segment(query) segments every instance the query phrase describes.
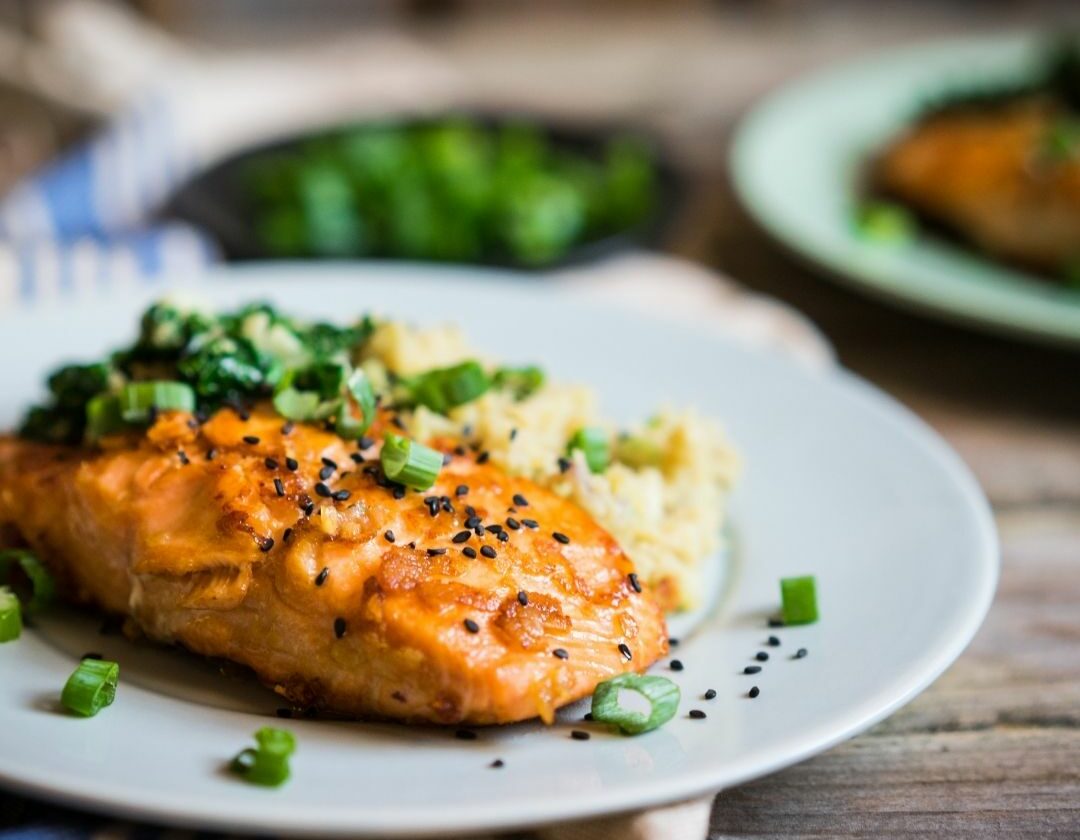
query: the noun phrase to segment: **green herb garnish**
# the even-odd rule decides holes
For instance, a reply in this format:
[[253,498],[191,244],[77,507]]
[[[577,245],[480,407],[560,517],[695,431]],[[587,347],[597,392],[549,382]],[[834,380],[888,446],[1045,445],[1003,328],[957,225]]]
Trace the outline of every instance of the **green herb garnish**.
[[289,779],[290,773],[289,760],[296,749],[296,738],[288,731],[270,727],[262,727],[255,734],[256,747],[243,749],[230,763],[230,769],[250,783],[272,787],[279,786]]
[[567,447],[567,452],[572,453],[575,449],[583,452],[587,465],[592,473],[601,473],[606,469],[611,460],[611,446],[608,434],[602,429],[595,427],[581,427],[571,438]]
[[780,582],[782,601],[782,616],[785,625],[796,625],[812,623],[818,620],[815,577],[811,576],[782,578]]
[[[679,687],[672,681],[660,676],[631,674],[622,675],[601,683],[596,688],[592,698],[591,713],[594,720],[614,726],[625,735],[636,735],[656,729],[673,718],[677,712],[681,696]],[[628,709],[620,705],[619,692],[623,690],[636,692],[649,702],[650,710],[648,714]]]
[[61,695],[61,703],[69,710],[81,716],[91,717],[114,701],[119,675],[119,665],[113,662],[91,658],[83,659],[65,685]]
[[437,451],[404,437],[391,434],[386,434],[380,454],[380,461],[386,478],[417,490],[426,490],[434,484],[443,464],[443,454]]

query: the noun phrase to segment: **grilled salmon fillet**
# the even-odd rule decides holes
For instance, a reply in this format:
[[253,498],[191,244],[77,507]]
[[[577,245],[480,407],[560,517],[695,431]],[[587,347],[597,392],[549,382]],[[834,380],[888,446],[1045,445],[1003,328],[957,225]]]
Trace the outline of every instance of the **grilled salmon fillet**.
[[1062,109],[1037,97],[990,108],[971,108],[946,111],[919,122],[884,150],[873,169],[874,189],[909,206],[927,218],[945,226],[992,255],[1057,275],[1080,258],[1080,155],[1054,154],[1048,142],[1063,117]]
[[100,450],[0,439],[0,533],[35,550],[71,599],[128,615],[147,637],[250,666],[264,682],[293,704],[354,716],[443,723],[498,724],[539,717],[550,723],[557,708],[591,693],[597,683],[629,670],[641,671],[668,650],[663,612],[648,591],[642,592],[626,554],[583,510],[524,479],[514,478],[470,456],[451,455],[433,488],[420,494],[388,483],[378,468],[378,443],[363,449],[315,426],[289,424],[267,409],[255,409],[247,419],[223,408],[202,424],[183,412],[164,413],[149,430],[105,439]]

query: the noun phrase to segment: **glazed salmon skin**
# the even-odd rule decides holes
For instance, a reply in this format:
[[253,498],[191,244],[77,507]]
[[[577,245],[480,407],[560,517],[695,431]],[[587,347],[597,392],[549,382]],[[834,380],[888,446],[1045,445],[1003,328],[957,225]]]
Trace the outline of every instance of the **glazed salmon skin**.
[[[609,535],[575,504],[473,457],[449,454],[433,488],[419,493],[388,482],[379,470],[378,442],[351,442],[314,425],[291,424],[264,405],[243,416],[225,407],[201,423],[187,412],[163,412],[150,428],[107,437],[98,449],[0,438],[0,539],[30,547],[52,571],[62,592],[75,601],[127,616],[147,637],[250,666],[262,681],[294,706],[353,716],[446,724],[501,724],[538,717],[550,724],[558,707],[589,695],[598,683],[627,671],[642,671],[668,651],[663,609],[632,576],[633,564]],[[387,418],[380,416],[370,434],[376,441]]]

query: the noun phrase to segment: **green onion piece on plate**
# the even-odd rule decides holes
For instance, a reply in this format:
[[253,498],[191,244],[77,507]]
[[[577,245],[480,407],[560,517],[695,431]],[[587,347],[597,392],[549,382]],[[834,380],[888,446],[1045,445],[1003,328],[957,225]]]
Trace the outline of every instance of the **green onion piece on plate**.
[[20,602],[10,588],[5,586],[0,586],[0,643],[16,640],[20,637],[22,628],[22,619]]
[[152,411],[176,410],[181,411],[194,411],[196,406],[195,392],[191,387],[181,382],[171,381],[147,381],[131,383],[125,386],[119,396],[121,414],[125,421],[133,423],[144,423],[148,421]]
[[[336,417],[335,426],[336,430],[341,437],[353,440],[359,439],[370,427],[376,414],[376,401],[375,394],[369,379],[363,370],[355,369],[349,376],[345,384],[347,395],[342,401]],[[354,403],[361,413],[358,419],[354,411]]]
[[609,437],[604,430],[596,427],[583,427],[574,434],[568,443],[567,451],[579,450],[583,452],[590,471],[594,473],[601,473],[607,468],[611,459],[611,449]]
[[30,597],[22,599],[28,615],[37,611],[52,601],[55,591],[54,581],[47,570],[33,553],[24,549],[0,550],[0,582],[11,583],[11,568],[13,564],[18,565],[30,584]]
[[407,381],[407,385],[415,402],[428,408],[433,411],[444,414],[451,409],[475,400],[491,388],[492,381],[477,361],[467,361],[454,366],[428,371]]
[[295,737],[288,731],[264,726],[255,733],[257,747],[244,749],[231,761],[230,769],[253,784],[275,787],[285,782],[290,777],[289,759],[296,749]]
[[96,440],[107,435],[122,431],[126,426],[121,409],[119,398],[114,394],[102,393],[89,400],[86,406],[86,427],[88,436],[92,440]]
[[381,465],[387,478],[418,490],[426,490],[434,484],[443,464],[443,455],[439,452],[403,437],[391,434],[386,434],[380,456]]
[[780,582],[782,601],[782,616],[785,624],[794,625],[813,623],[818,619],[815,578],[811,576],[782,578]]
[[497,388],[509,390],[513,393],[516,400],[520,401],[526,399],[542,386],[545,380],[545,375],[540,368],[533,366],[517,368],[501,368],[496,371],[492,382]]
[[284,387],[275,392],[272,400],[275,411],[287,419],[302,422],[316,419],[321,400],[318,394],[312,391],[302,391],[292,387]]
[[79,715],[86,717],[94,716],[102,709],[112,703],[115,697],[119,673],[119,664],[105,660],[84,659],[68,680],[61,694],[61,702],[66,708]]
[[[679,688],[675,683],[665,677],[628,673],[600,683],[596,688],[592,698],[591,713],[594,720],[614,726],[625,735],[637,735],[656,729],[673,718],[677,712],[681,696]],[[619,691],[634,691],[650,703],[649,714],[624,708],[619,701]]]
[[855,216],[855,227],[861,237],[882,244],[903,244],[913,239],[917,229],[917,224],[913,215],[903,207],[886,202],[877,201],[864,204],[857,208]]

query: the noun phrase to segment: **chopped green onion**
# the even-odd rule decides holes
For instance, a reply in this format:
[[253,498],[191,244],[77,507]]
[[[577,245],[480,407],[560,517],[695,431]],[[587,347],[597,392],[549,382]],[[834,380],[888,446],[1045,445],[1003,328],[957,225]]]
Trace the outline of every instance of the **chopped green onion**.
[[501,368],[496,371],[493,380],[495,387],[511,391],[518,402],[529,397],[544,384],[545,375],[540,368],[533,366],[518,368]]
[[380,456],[381,465],[387,478],[418,490],[426,490],[434,484],[443,464],[443,457],[441,453],[409,439],[391,434],[386,434]]
[[115,697],[119,673],[119,664],[105,660],[84,659],[68,680],[61,694],[61,703],[70,710],[84,717],[94,716],[102,709],[112,703]]
[[191,387],[181,382],[169,381],[146,381],[127,384],[121,392],[119,398],[122,417],[126,422],[143,423],[148,421],[153,410],[162,411],[171,410],[194,411],[196,406],[195,392]]
[[467,361],[454,366],[429,371],[407,380],[406,384],[414,401],[436,412],[444,414],[451,409],[475,400],[482,395],[491,387],[492,382],[477,361]]
[[[342,437],[355,440],[360,438],[370,427],[376,414],[376,398],[370,381],[363,370],[357,368],[349,376],[345,384],[347,395],[341,402],[335,425],[336,430]],[[358,421],[353,411],[353,403],[360,409],[361,416]]]
[[87,433],[91,440],[96,440],[107,435],[123,430],[125,425],[119,398],[114,394],[102,393],[90,399],[86,406],[86,427]]
[[596,427],[582,427],[573,435],[568,444],[567,451],[581,450],[592,473],[601,473],[606,469],[611,459],[611,448],[608,435],[604,430]]
[[22,628],[22,619],[20,603],[16,595],[7,586],[0,586],[0,643],[12,641],[19,638]]
[[28,615],[34,613],[52,601],[55,591],[55,586],[51,575],[32,552],[24,549],[0,550],[0,581],[11,582],[10,570],[12,563],[17,564],[30,583],[31,593],[29,597],[22,599]]
[[652,466],[659,466],[663,461],[664,453],[660,445],[654,441],[643,437],[635,436],[628,436],[618,440],[616,444],[615,459],[636,469]]
[[902,244],[911,240],[916,232],[917,224],[911,213],[900,205],[877,201],[864,204],[857,208],[855,216],[855,224],[857,232],[866,239],[885,244]]
[[[594,720],[617,727],[624,735],[636,735],[656,729],[674,717],[678,709],[681,695],[678,685],[663,677],[628,673],[600,683],[596,688],[592,698],[591,714]],[[621,690],[633,691],[645,698],[650,703],[650,711],[647,715],[642,712],[625,709],[619,702],[619,694]]]
[[286,387],[277,391],[273,397],[273,405],[275,410],[287,419],[303,422],[315,419],[321,402],[318,394],[311,391],[301,391],[292,387]]
[[233,771],[251,783],[267,786],[279,786],[290,777],[289,759],[296,749],[295,737],[288,731],[264,726],[255,733],[257,748],[245,748],[233,759],[230,766]]
[[811,576],[782,578],[780,582],[782,601],[782,615],[785,624],[794,625],[813,623],[818,619],[815,578]]

